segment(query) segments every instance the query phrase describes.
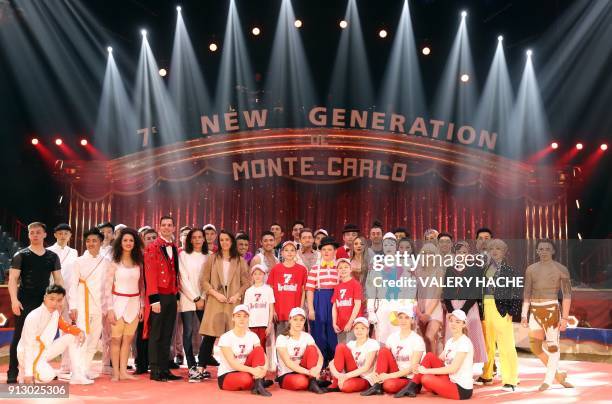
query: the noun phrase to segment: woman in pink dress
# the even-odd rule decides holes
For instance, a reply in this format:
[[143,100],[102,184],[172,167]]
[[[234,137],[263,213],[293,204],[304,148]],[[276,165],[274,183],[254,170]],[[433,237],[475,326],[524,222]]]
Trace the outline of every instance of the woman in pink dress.
[[[479,291],[475,286],[475,278],[481,275],[477,267],[473,266],[469,267],[463,264],[465,255],[466,256],[470,253],[469,244],[465,241],[459,241],[453,247],[452,251],[455,255],[455,266],[446,268],[446,278],[454,278],[471,279],[470,287],[445,287],[443,293],[444,300],[443,301],[447,315],[445,333],[445,342],[452,337],[448,317],[454,310],[458,309],[464,311],[467,315],[466,323],[467,323],[468,336],[471,341],[474,348],[474,363],[486,363],[487,357],[483,331],[478,306]],[[444,284],[450,284],[446,279]],[[463,285],[467,285],[466,280]]]

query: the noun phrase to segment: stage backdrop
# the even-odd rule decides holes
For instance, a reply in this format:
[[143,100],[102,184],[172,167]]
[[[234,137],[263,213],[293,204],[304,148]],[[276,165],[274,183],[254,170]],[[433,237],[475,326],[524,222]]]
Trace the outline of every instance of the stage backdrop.
[[406,226],[414,239],[420,239],[425,229],[432,227],[452,234],[458,239],[473,239],[475,230],[482,226],[494,228],[496,236],[506,239],[532,240],[540,237],[567,240],[566,191],[562,175],[554,171],[536,171],[533,167],[466,146],[437,141],[433,139],[374,131],[343,129],[289,129],[255,131],[226,135],[217,135],[144,151],[107,162],[65,162],[62,176],[70,191],[69,222],[75,229],[76,248],[82,249],[81,237],[85,229],[106,220],[131,226],[156,225],[160,216],[170,213],[176,218],[178,226],[212,224],[232,231],[245,230],[253,239],[275,221],[288,227],[294,219],[302,219],[312,228],[324,227],[338,238],[345,223],[357,223],[365,233],[376,218],[387,228]]

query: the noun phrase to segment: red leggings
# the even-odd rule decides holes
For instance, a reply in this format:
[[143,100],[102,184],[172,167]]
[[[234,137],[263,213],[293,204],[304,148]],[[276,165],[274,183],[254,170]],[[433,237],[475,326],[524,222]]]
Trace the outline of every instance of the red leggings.
[[261,347],[263,347],[264,351],[266,350],[266,338],[267,340],[266,331],[267,327],[252,327],[251,326],[250,331],[256,334],[259,338]]
[[[413,381],[417,384],[421,384],[428,390],[442,397],[458,400],[460,399],[458,385],[452,382],[447,374],[442,375],[418,374],[413,377]],[[446,366],[436,355],[431,352],[428,352],[421,361],[421,365],[426,368],[438,368]]]
[[[307,375],[295,373],[289,373],[281,377],[280,387],[284,389],[297,391],[300,390],[306,390],[308,387],[310,378]],[[302,358],[299,364],[302,367],[309,370],[316,366],[319,358],[317,348],[313,345],[309,345],[305,350]]]
[[[338,344],[336,347],[335,353],[333,361],[335,367],[338,372],[350,372],[357,369],[358,367],[350,350],[346,344]],[[341,389],[342,392],[349,393],[362,391],[370,387],[369,381],[360,377],[353,377],[345,381]],[[338,380],[334,377],[330,388],[338,388]]]
[[[223,390],[234,391],[245,390],[249,390],[253,387],[254,381],[253,377],[250,373],[238,371],[230,372],[223,375],[218,379],[219,387]],[[251,367],[256,367],[265,365],[266,357],[264,350],[261,346],[256,346],[247,357],[244,365]]]
[[[391,373],[398,372],[399,370],[397,363],[391,351],[385,347],[381,347],[378,353],[376,368],[376,373]],[[398,392],[410,382],[410,379],[404,377],[400,378],[396,378],[388,379],[383,382],[383,390],[387,393],[394,394]]]

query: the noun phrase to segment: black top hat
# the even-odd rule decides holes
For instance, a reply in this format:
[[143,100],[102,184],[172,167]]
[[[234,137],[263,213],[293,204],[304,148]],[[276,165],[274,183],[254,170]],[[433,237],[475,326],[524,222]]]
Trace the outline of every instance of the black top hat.
[[55,232],[63,230],[66,230],[72,232],[72,230],[69,224],[65,223],[60,223],[62,224],[58,224],[54,229],[54,233]]
[[336,250],[339,246],[339,244],[331,237],[325,237],[320,241],[319,248],[320,249],[325,246],[328,245],[332,245]]
[[360,231],[357,225],[353,224],[345,224],[342,232],[343,234],[347,232],[355,232],[359,233]]

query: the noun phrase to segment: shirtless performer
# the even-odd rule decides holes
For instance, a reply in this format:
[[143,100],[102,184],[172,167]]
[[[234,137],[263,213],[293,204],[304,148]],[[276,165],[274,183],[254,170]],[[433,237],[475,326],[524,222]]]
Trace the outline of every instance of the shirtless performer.
[[[571,284],[568,269],[558,262],[553,260],[555,249],[552,240],[538,240],[536,251],[540,260],[527,268],[525,275],[524,300],[522,307],[521,323],[524,328],[529,327],[529,335],[531,351],[543,362],[547,369],[544,381],[538,391],[544,391],[551,387],[554,379],[566,388],[574,387],[566,379],[567,373],[557,371],[560,355],[560,331],[564,331],[567,327],[571,301]],[[561,308],[559,306],[558,295],[560,289],[563,297]],[[528,310],[531,315],[528,321]]]

